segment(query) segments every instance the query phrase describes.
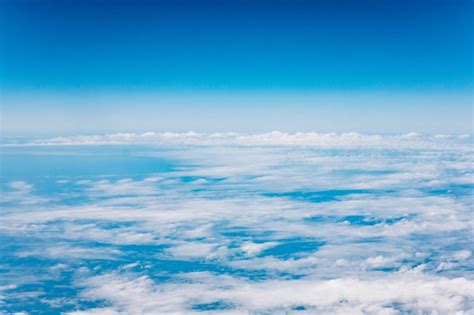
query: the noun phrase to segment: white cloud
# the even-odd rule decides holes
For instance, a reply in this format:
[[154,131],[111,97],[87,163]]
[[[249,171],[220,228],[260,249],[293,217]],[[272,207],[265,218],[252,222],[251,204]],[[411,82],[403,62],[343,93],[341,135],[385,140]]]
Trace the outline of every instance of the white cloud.
[[[213,144],[198,146],[182,146],[146,152],[147,156],[156,156],[182,162],[174,171],[155,174],[144,174],[142,178],[72,178],[60,183],[62,189],[74,189],[81,202],[68,202],[67,195],[56,195],[54,202],[25,205],[25,201],[37,197],[33,185],[24,181],[11,184],[7,193],[10,203],[0,215],[1,235],[26,240],[35,239],[35,249],[24,245],[15,253],[19,258],[32,256],[67,264],[69,271],[92,260],[103,259],[114,260],[115,269],[97,269],[94,274],[76,272],[79,287],[86,299],[105,299],[111,305],[75,314],[192,313],[192,305],[220,302],[230,307],[213,313],[293,312],[295,307],[306,308],[307,313],[336,314],[425,312],[452,313],[469,313],[472,280],[467,279],[466,272],[472,265],[472,254],[467,242],[472,236],[472,200],[456,191],[472,175],[471,148],[450,136],[431,138],[413,134],[404,136],[322,135],[273,133],[258,136],[246,135],[150,134],[78,139],[90,143],[136,143],[159,140],[165,143]],[[182,274],[155,262],[177,259],[204,267],[208,265],[223,271],[220,275],[204,273]],[[140,252],[140,244],[151,249],[142,256],[128,255],[128,247]],[[156,271],[170,278],[163,282],[155,282]],[[285,248],[287,256],[275,254],[274,247]],[[317,243],[321,245],[305,247],[297,242]],[[196,178],[190,182],[183,180],[184,176]],[[70,137],[64,143],[74,144]],[[99,243],[100,247],[87,246]]]
[[366,262],[369,266],[373,267],[377,267],[388,266],[392,265],[396,260],[394,257],[385,257],[382,255],[377,255],[379,256],[371,257],[367,258]]
[[12,189],[19,191],[29,192],[29,191],[33,190],[33,186],[23,181],[12,181],[14,182],[10,182],[9,185]]
[[88,185],[90,191],[96,193],[100,195],[110,196],[121,195],[148,195],[157,193],[156,187],[154,185],[154,181],[147,178],[147,179],[140,181],[135,181],[131,179],[126,178],[113,182],[108,180],[90,181],[80,181],[79,184]]
[[218,276],[207,273],[192,273],[182,275],[184,282],[157,284],[145,276],[109,274],[82,279],[78,284],[84,288],[83,297],[94,300],[104,299],[113,305],[106,311],[114,310],[121,314],[156,313],[199,313],[194,307],[200,304],[206,304],[220,301],[225,302],[228,308],[214,310],[217,314],[236,313],[274,313],[294,311],[297,307],[304,308],[310,313],[327,314],[399,313],[416,312],[469,314],[469,302],[474,296],[473,290],[474,282],[464,278],[449,279],[444,277],[430,276],[415,272],[400,274],[394,274],[382,278],[370,279],[344,278],[328,280],[320,280],[308,278],[297,280],[270,280],[254,282],[228,276]]
[[454,253],[453,253],[452,257],[457,260],[465,260],[472,256],[472,252],[468,250],[460,250],[462,251],[458,251]]
[[63,259],[68,260],[72,259],[76,260],[78,259],[82,260],[89,259],[100,259],[111,260],[116,259],[116,256],[122,254],[119,250],[108,248],[81,247],[73,246],[65,244],[60,244],[58,245],[52,245],[45,248],[38,249],[36,248],[18,252],[16,255],[20,257],[27,257],[31,256],[42,257],[52,259]]
[[36,195],[33,193],[34,189],[34,186],[24,181],[14,181],[7,183],[11,191],[3,191],[0,195],[0,203],[17,203],[26,206],[30,205],[33,206],[39,204],[46,203],[54,199],[52,198],[48,198]]
[[166,252],[177,258],[202,259],[208,257],[211,253],[215,246],[214,244],[200,243],[181,243],[183,244],[176,245],[166,250]]
[[213,145],[250,145],[254,146],[267,145],[287,145],[329,147],[357,147],[361,146],[378,147],[423,147],[448,146],[457,142],[464,143],[470,139],[464,135],[460,136],[446,135],[442,137],[438,135],[432,136],[423,136],[412,132],[396,136],[366,135],[353,132],[337,134],[333,133],[326,133],[304,132],[290,133],[273,131],[271,132],[258,134],[220,133],[205,134],[192,132],[182,133],[162,132],[164,133],[148,132],[140,134],[130,133],[120,133],[103,135],[60,137],[35,141],[30,144],[45,145],[73,145],[136,144]]
[[254,256],[258,254],[264,250],[275,246],[279,244],[278,242],[267,242],[263,243],[245,242],[240,246],[241,250],[245,252],[247,256]]

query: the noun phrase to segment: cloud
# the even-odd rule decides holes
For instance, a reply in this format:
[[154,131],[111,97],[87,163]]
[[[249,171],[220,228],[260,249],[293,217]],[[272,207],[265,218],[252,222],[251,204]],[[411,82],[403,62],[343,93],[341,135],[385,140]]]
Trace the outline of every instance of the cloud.
[[[4,292],[3,300],[11,304],[15,292],[28,289],[28,285],[42,286],[41,281],[56,281],[73,290],[69,299],[76,303],[73,314],[187,313],[254,313],[391,314],[414,312],[468,313],[472,307],[472,281],[465,272],[472,267],[472,204],[469,178],[473,173],[470,146],[451,136],[433,139],[413,134],[398,136],[329,135],[318,140],[309,135],[275,133],[257,137],[233,134],[217,136],[190,134],[167,134],[166,146],[150,146],[144,152],[136,145],[134,155],[157,156],[177,163],[171,171],[108,177],[100,180],[93,176],[48,176],[51,192],[43,197],[42,182],[16,181],[6,185],[6,205],[0,215],[1,236],[16,245],[0,247],[5,256],[3,270],[11,270],[8,283],[18,286]],[[140,143],[143,139],[137,136],[88,139],[89,143]],[[51,309],[70,302],[57,300],[45,289],[44,297]],[[194,145],[174,145],[187,136]],[[25,269],[20,266],[36,261],[44,262]],[[46,202],[24,203],[34,198],[44,198]],[[22,305],[29,305],[38,297],[32,297]],[[65,269],[52,267],[59,264],[68,265]],[[146,135],[154,141],[162,136]],[[42,275],[41,280],[31,275]]]
[[36,140],[29,144],[44,145],[92,145],[123,144],[147,144],[190,145],[247,145],[256,146],[267,145],[333,147],[383,147],[406,148],[410,147],[417,148],[422,147],[451,146],[457,143],[465,143],[469,141],[471,135],[445,135],[423,136],[413,132],[396,136],[374,135],[367,135],[354,132],[337,134],[333,133],[326,133],[304,132],[290,133],[274,131],[268,133],[254,134],[241,134],[232,132],[226,133],[213,133],[207,134],[191,132],[183,133],[161,132],[148,132],[140,134],[130,133],[121,133],[101,135],[61,137],[40,140]]
[[166,250],[166,252],[177,258],[184,258],[193,259],[200,258],[202,259],[208,257],[211,253],[215,246],[215,244],[201,243],[185,243],[176,245]]
[[395,259],[393,257],[387,258],[389,257],[385,257],[382,255],[378,255],[380,256],[373,257],[369,257],[366,261],[369,266],[374,267],[390,266],[391,265],[395,262]]
[[264,250],[275,246],[279,244],[278,242],[270,242],[260,243],[246,242],[241,245],[241,250],[245,252],[246,255],[251,256],[258,254]]
[[14,182],[10,182],[9,185],[12,189],[17,190],[15,191],[29,192],[33,190],[33,186],[23,181],[12,181]]
[[82,297],[93,300],[103,299],[112,305],[107,311],[114,310],[121,314],[134,314],[148,312],[159,314],[164,313],[198,313],[198,305],[215,305],[214,314],[237,313],[280,313],[304,310],[309,313],[328,314],[349,314],[378,313],[395,314],[420,311],[430,313],[450,313],[469,314],[469,302],[474,296],[472,289],[474,282],[464,278],[449,279],[441,277],[424,275],[418,272],[409,272],[372,279],[342,278],[330,280],[304,279],[298,280],[267,280],[259,282],[251,282],[231,276],[219,276],[208,273],[191,273],[181,275],[184,281],[171,283],[157,284],[148,277],[114,273],[82,279],[77,283],[84,289]]
[[465,260],[471,257],[472,253],[471,251],[467,250],[460,250],[462,251],[455,252],[452,257],[457,260]]
[[7,204],[11,203],[15,203],[20,204],[24,206],[33,206],[39,204],[46,203],[52,201],[54,198],[45,197],[36,195],[33,193],[34,189],[34,186],[24,181],[13,181],[8,183],[9,191],[3,191],[0,195],[0,204],[3,203]]
[[112,260],[116,258],[116,256],[122,253],[118,250],[109,248],[99,247],[95,248],[87,247],[76,247],[66,244],[61,244],[57,245],[55,244],[45,248],[37,249],[30,249],[26,251],[22,251],[15,253],[19,257],[28,257],[32,256],[53,259],[69,260],[72,259],[76,260],[97,259]]
[[156,189],[154,185],[155,181],[148,178],[144,180],[140,181],[135,181],[126,177],[125,179],[121,179],[115,182],[112,182],[108,180],[90,181],[79,181],[78,184],[88,185],[90,191],[99,195],[106,196],[129,195],[151,195],[157,193]]

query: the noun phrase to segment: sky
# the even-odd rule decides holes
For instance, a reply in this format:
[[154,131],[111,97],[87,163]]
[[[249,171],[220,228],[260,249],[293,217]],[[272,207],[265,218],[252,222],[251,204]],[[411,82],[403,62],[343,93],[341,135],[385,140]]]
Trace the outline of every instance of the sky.
[[223,131],[260,132],[275,130],[296,131],[386,133],[418,132],[433,133],[472,133],[473,70],[472,37],[473,10],[471,1],[391,1],[385,0],[333,1],[63,1],[3,0],[1,4],[0,67],[2,135],[99,133],[125,131],[190,131],[206,132]]
[[472,1],[465,0],[241,1],[21,0],[0,0],[0,314],[263,314],[472,314],[474,306],[473,169],[473,110]]

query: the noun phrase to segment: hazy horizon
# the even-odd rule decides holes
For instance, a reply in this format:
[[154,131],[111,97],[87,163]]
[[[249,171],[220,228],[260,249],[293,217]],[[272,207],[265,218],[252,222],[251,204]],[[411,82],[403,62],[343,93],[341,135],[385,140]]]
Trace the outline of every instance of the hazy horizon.
[[388,133],[472,133],[473,112],[472,3],[468,1],[337,1],[225,1],[140,1],[135,4],[128,1],[10,1],[2,1],[2,29],[0,45],[1,133],[8,135],[50,132],[54,134],[157,131],[236,132],[289,131]]

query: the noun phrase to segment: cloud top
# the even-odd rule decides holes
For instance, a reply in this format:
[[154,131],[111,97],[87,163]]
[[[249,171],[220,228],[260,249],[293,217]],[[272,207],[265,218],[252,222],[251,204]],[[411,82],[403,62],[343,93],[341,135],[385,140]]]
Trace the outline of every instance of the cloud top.
[[432,147],[461,146],[468,145],[472,138],[470,134],[460,135],[421,135],[414,132],[398,135],[370,135],[353,132],[343,133],[330,133],[302,132],[290,133],[278,131],[264,133],[246,134],[230,132],[226,133],[203,133],[189,132],[185,133],[163,132],[128,133],[117,133],[101,135],[90,135],[52,138],[36,140],[26,144],[31,145],[114,145],[137,144],[176,145],[228,145],[251,146],[311,146],[327,148],[345,147],[398,147],[402,148],[419,147]]

